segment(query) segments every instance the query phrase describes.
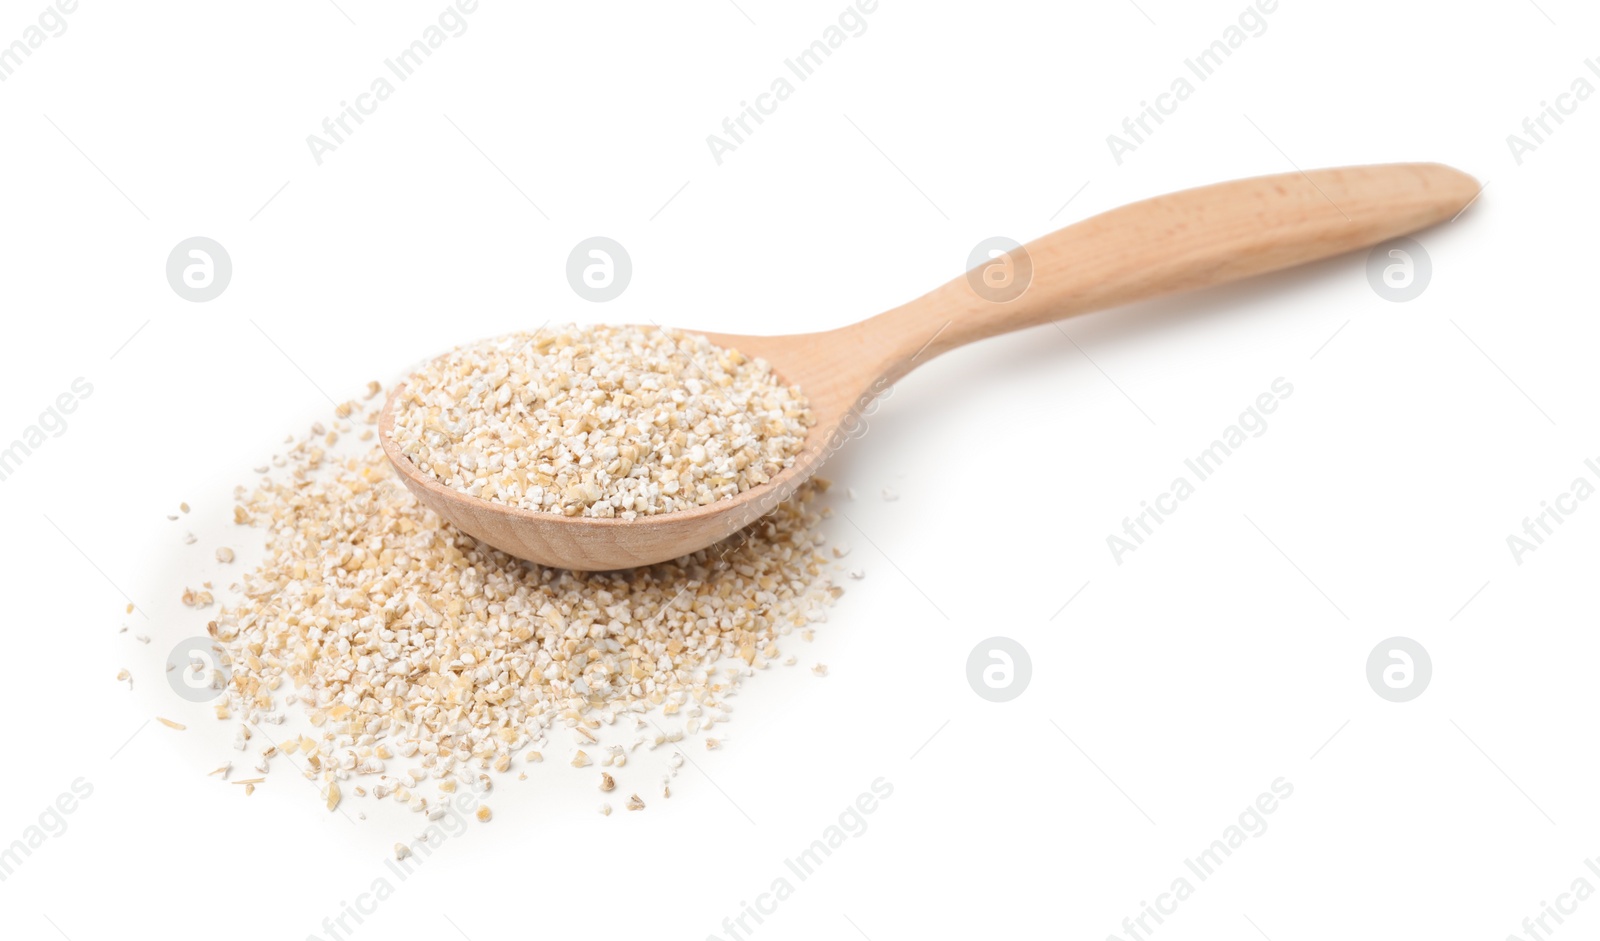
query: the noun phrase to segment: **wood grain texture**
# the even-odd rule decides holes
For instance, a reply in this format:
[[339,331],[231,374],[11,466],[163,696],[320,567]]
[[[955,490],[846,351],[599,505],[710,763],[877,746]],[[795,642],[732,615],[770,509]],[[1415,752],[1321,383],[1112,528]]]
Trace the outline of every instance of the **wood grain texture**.
[[409,489],[452,525],[515,556],[553,567],[606,571],[664,561],[701,550],[740,531],[786,498],[854,434],[862,410],[876,394],[924,362],[966,343],[1072,316],[1182,291],[1219,285],[1372,246],[1453,218],[1478,196],[1480,185],[1465,173],[1437,164],[1401,164],[1311,171],[1241,180],[1166,195],[1113,210],[1032,241],[1008,259],[1014,271],[1032,268],[1025,292],[1005,303],[985,298],[964,275],[907,304],[852,325],[821,333],[763,337],[707,333],[714,343],[766,359],[783,380],[801,386],[818,421],[793,465],[766,484],[715,504],[628,521],[565,516],[510,507],[470,497],[422,476],[392,442],[393,408],[401,387],[392,392],[379,421],[383,447]]

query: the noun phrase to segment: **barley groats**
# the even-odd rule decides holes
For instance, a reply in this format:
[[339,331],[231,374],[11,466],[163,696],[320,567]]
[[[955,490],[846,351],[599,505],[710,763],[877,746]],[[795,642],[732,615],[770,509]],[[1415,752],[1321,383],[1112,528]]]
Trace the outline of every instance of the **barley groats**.
[[631,518],[675,511],[727,499],[770,480],[799,454],[813,420],[799,388],[782,386],[766,363],[714,345],[705,337],[674,330],[623,326],[566,326],[494,338],[460,348],[411,375],[396,406],[393,436],[400,449],[423,473],[460,492],[507,505],[574,516]]
[[[448,526],[406,490],[358,417],[319,428],[273,462],[282,470],[236,492],[235,521],[266,529],[266,558],[241,577],[242,599],[224,602],[211,630],[228,655],[232,673],[216,715],[239,724],[237,747],[252,752],[280,746],[300,771],[319,781],[330,809],[351,791],[409,802],[427,780],[449,794],[460,782],[482,792],[491,785],[485,771],[519,771],[554,746],[576,766],[623,767],[629,751],[708,731],[729,717],[725,698],[742,676],[778,660],[778,639],[819,619],[840,590],[832,585],[808,485],[740,537],[675,561],[625,572],[581,573],[543,568],[505,555]],[[305,711],[316,735],[270,732],[291,706]],[[769,389],[773,403],[790,401]]]

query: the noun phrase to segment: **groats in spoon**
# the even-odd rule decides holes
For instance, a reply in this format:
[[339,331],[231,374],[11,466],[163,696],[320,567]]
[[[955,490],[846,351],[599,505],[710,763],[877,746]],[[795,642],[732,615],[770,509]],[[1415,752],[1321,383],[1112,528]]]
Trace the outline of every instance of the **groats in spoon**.
[[423,475],[393,442],[393,410],[404,385],[393,390],[382,413],[379,431],[383,447],[403,480],[418,498],[454,526],[505,552],[547,566],[581,570],[614,570],[665,561],[708,547],[756,521],[804,483],[853,431],[864,407],[888,385],[941,353],[977,340],[1063,318],[1185,290],[1214,286],[1360,249],[1452,219],[1473,201],[1481,189],[1473,177],[1439,164],[1401,164],[1321,170],[1227,182],[1150,199],[1101,214],[1009,251],[916,300],[861,322],[827,332],[782,336],[706,335],[714,344],[766,359],[783,382],[800,386],[817,420],[794,463],[767,483],[713,504],[630,520],[569,516],[514,507],[469,496]]

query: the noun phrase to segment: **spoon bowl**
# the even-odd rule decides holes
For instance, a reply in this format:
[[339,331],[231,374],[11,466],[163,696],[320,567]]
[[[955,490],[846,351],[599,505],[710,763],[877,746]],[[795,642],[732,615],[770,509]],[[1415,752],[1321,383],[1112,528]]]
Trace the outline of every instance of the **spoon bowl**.
[[[585,571],[617,570],[671,560],[709,546],[737,533],[788,499],[854,431],[856,420],[884,383],[862,389],[825,357],[804,355],[808,342],[832,349],[835,342],[828,333],[785,336],[755,336],[703,333],[713,344],[769,361],[780,383],[800,386],[816,419],[793,462],[765,483],[733,498],[665,514],[632,519],[586,517],[532,510],[489,501],[458,491],[421,472],[394,439],[395,408],[406,390],[403,382],[392,389],[379,416],[378,435],[385,453],[407,487],[422,502],[455,527],[511,555],[543,565]],[[671,518],[671,527],[643,526],[638,524]]]
[[777,336],[703,334],[713,343],[768,362],[782,383],[799,386],[816,420],[793,463],[766,483],[719,502],[630,520],[561,515],[491,502],[455,490],[422,473],[393,440],[394,410],[406,386],[393,389],[381,413],[378,437],[406,487],[449,524],[509,554],[547,566],[589,571],[614,570],[662,562],[702,550],[739,532],[793,494],[858,429],[862,414],[879,393],[920,364],[965,343],[1063,318],[1181,291],[1218,285],[1367,247],[1455,218],[1477,198],[1481,188],[1472,177],[1440,164],[1393,164],[1312,171],[1235,181],[1166,195],[1103,213],[1019,247],[997,250],[970,271],[914,301],[860,322],[826,332]]

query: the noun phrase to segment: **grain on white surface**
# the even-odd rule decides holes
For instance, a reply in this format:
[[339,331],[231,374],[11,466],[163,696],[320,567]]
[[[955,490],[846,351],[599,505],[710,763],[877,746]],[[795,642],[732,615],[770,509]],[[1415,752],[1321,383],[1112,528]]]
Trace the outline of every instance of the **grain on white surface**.
[[[273,735],[299,772],[318,781],[330,810],[350,793],[337,783],[361,776],[373,781],[372,795],[428,809],[418,787],[434,782],[447,794],[462,782],[481,794],[493,787],[487,771],[510,772],[514,756],[537,763],[550,730],[563,725],[586,743],[621,717],[678,719],[704,730],[728,719],[727,697],[752,670],[777,657],[780,638],[817,622],[841,591],[832,584],[810,504],[817,488],[807,486],[739,537],[671,562],[625,572],[579,573],[543,568],[511,558],[455,530],[414,499],[376,445],[329,446],[316,431],[285,451],[285,474],[236,491],[235,521],[267,531],[264,559],[240,578],[241,597],[225,601],[210,628],[232,670],[216,716],[236,722],[235,749],[246,750],[254,729],[285,722],[284,706],[295,706],[313,734]],[[608,767],[628,764],[622,746],[598,744]],[[682,741],[681,726],[658,735],[658,743]],[[591,757],[578,749],[570,763],[588,767]],[[185,591],[185,603],[198,604],[197,592]]]

